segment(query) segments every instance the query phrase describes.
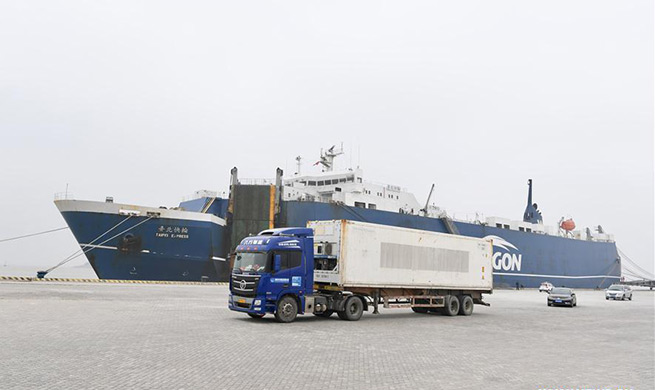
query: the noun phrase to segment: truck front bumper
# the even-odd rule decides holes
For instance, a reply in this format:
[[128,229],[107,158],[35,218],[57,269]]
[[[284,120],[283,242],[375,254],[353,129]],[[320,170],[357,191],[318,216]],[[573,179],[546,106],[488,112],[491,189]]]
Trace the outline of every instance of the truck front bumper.
[[237,296],[230,294],[228,303],[228,307],[230,310],[247,313],[263,314],[266,313],[265,306],[265,299],[258,297],[251,298],[247,297]]

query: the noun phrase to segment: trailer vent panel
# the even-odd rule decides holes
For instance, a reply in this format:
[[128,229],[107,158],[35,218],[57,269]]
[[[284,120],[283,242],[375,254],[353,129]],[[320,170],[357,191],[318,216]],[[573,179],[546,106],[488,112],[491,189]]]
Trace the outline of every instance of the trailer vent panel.
[[382,242],[381,247],[380,267],[385,268],[419,270],[453,272],[469,272],[469,252],[460,250],[455,250],[440,248],[417,246]]

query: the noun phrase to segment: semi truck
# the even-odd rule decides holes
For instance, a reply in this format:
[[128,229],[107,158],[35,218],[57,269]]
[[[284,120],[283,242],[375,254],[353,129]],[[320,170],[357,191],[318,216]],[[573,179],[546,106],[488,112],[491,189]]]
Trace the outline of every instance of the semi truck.
[[364,312],[371,309],[378,315],[380,306],[387,308],[410,308],[417,313],[438,312],[449,316],[472,315],[474,304],[489,305],[483,301],[483,294],[491,294],[493,290],[492,263],[492,244],[490,240],[347,220],[309,221],[306,227],[293,227],[264,230],[257,235],[244,238],[236,248],[230,282],[229,309],[244,313],[253,318],[260,318],[272,313],[278,322],[293,322],[299,314],[312,314],[322,317],[328,317],[336,313],[341,320],[358,321]]

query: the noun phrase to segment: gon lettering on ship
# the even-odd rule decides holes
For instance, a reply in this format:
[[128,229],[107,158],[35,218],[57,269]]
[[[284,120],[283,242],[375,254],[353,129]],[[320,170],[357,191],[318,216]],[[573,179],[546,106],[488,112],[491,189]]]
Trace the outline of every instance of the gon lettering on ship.
[[522,256],[517,247],[500,237],[494,235],[490,235],[483,238],[493,240],[494,254],[493,252],[492,262],[494,270],[513,271],[521,271]]

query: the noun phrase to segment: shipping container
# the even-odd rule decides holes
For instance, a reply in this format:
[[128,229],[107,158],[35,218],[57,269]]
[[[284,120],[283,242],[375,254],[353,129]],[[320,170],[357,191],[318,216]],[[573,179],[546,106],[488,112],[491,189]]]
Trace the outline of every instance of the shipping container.
[[328,270],[314,270],[314,282],[332,284],[344,287],[396,288],[417,289],[459,289],[492,291],[492,242],[484,239],[353,221],[346,220],[312,221],[307,225],[314,230],[314,259],[336,259],[336,267]]

